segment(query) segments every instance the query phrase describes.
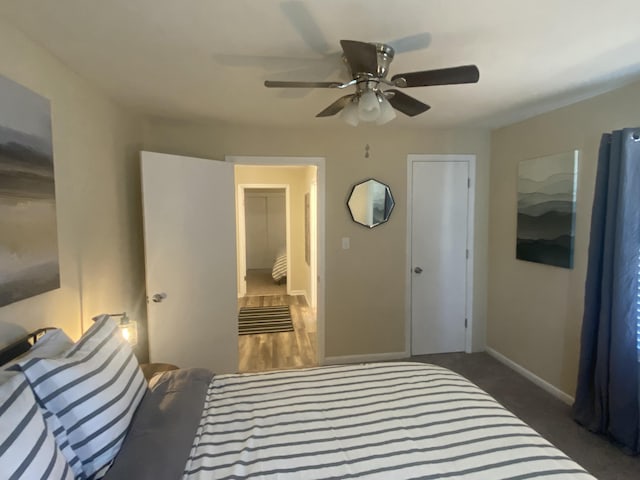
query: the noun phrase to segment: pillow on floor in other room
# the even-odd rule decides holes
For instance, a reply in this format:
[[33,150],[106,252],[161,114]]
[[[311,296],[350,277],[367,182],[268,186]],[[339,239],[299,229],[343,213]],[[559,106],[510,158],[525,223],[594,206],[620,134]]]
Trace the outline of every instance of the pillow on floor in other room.
[[145,394],[147,385],[131,347],[120,334],[118,324],[106,314],[97,319],[93,325],[63,357],[53,358],[35,358],[18,363],[41,404],[58,418],[66,431],[72,449],[80,459],[85,475],[91,476],[115,458],[125,437],[134,412]]
[[44,419],[40,409],[25,377],[21,373],[13,376],[0,385],[0,478],[11,480],[18,479],[35,479],[74,480],[73,472],[57,445],[55,440]]

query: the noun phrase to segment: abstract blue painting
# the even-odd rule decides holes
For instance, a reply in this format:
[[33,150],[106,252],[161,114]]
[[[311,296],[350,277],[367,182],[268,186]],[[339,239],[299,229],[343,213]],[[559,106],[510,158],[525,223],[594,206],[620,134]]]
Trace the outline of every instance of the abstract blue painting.
[[50,104],[47,99],[0,75],[0,307],[60,287],[53,155]]
[[578,166],[578,150],[575,151],[520,161],[518,175],[518,202],[516,259],[573,269],[573,253],[575,230],[575,213]]

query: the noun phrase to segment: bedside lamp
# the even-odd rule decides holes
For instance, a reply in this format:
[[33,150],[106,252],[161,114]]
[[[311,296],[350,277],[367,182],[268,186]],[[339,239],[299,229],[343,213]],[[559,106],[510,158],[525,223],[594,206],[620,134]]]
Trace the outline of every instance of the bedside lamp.
[[130,345],[135,346],[137,343],[137,322],[130,319],[125,312],[118,314],[109,314],[115,317],[120,316],[121,318],[119,323],[119,327],[122,335],[124,338]]
[[[112,317],[120,317],[118,325],[122,336],[131,346],[135,346],[137,343],[137,321],[132,320],[128,317],[126,311],[121,313],[114,313],[106,314]],[[93,317],[93,320],[95,320],[99,317]]]

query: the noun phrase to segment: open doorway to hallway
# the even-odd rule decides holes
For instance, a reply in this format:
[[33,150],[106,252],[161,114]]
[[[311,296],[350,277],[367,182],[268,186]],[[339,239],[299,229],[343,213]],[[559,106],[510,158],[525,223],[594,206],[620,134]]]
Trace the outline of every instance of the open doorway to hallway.
[[290,213],[289,204],[289,185],[285,184],[281,187],[277,185],[254,188],[248,185],[240,184],[238,195],[244,195],[245,255],[245,269],[246,295],[250,296],[263,295],[282,295],[287,293],[287,278],[288,272],[287,261]]
[[317,205],[317,167],[313,165],[243,165],[235,165],[235,179],[237,194],[237,220],[239,339],[239,361],[238,370],[242,372],[314,366],[318,364],[317,293],[318,276]]

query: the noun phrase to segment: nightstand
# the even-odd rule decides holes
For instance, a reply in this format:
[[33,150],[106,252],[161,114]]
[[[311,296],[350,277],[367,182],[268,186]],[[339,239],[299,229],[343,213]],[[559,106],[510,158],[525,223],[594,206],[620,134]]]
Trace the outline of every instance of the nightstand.
[[144,363],[139,365],[146,380],[150,380],[154,375],[164,372],[178,369],[178,367],[174,365],[166,363]]

